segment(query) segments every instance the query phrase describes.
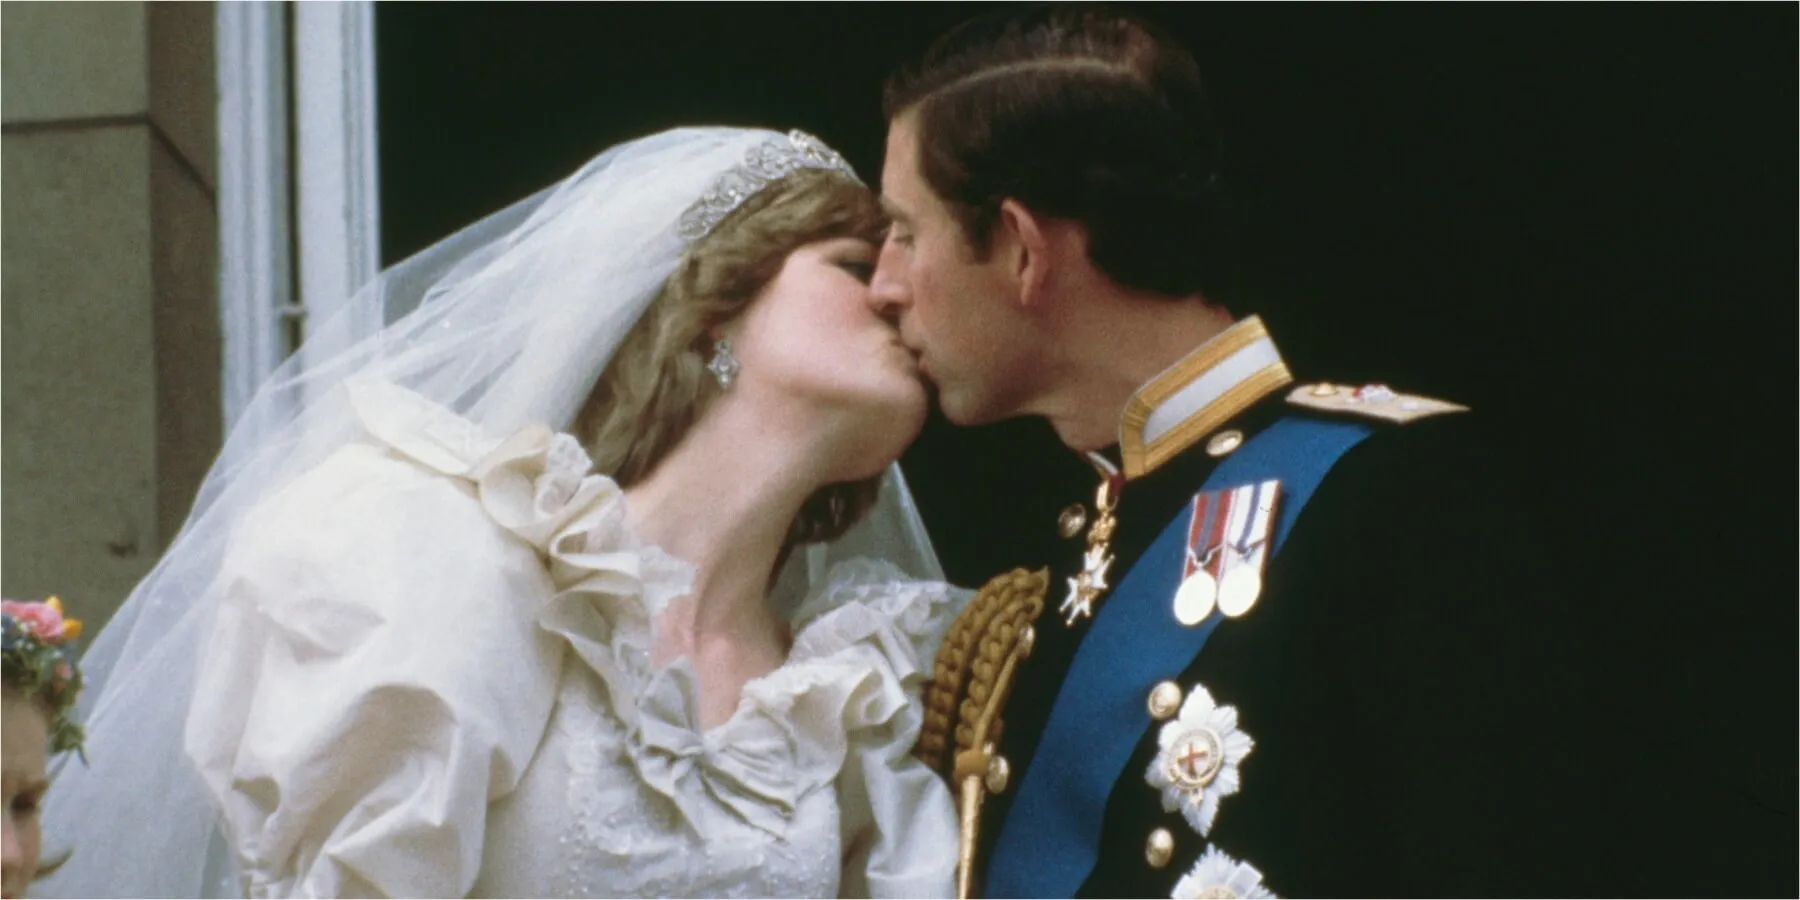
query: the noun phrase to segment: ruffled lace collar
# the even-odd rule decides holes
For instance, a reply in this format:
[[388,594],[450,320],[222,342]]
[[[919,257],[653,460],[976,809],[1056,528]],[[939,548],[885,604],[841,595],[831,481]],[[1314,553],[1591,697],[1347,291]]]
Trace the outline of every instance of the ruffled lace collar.
[[420,465],[471,484],[482,507],[497,524],[540,551],[554,594],[538,615],[539,626],[560,637],[607,689],[613,713],[624,726],[628,757],[645,783],[671,800],[693,827],[705,830],[709,817],[723,813],[780,836],[803,795],[832,782],[857,731],[882,730],[903,714],[953,613],[946,585],[906,580],[892,565],[865,560],[839,565],[804,604],[792,649],[784,665],[745,684],[733,717],[711,729],[700,730],[698,681],[687,658],[659,668],[651,663],[655,617],[670,601],[691,591],[693,567],[634,536],[627,522],[623,492],[611,478],[590,472],[591,462],[576,438],[541,426],[526,428],[503,440],[484,435],[470,422],[412,393],[385,383],[352,386],[351,399],[370,436]]

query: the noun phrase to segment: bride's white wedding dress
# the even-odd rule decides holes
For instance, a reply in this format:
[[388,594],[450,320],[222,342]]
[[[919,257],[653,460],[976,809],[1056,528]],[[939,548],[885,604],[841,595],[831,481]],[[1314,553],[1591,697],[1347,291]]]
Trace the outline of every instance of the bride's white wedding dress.
[[307,323],[306,345],[266,380],[239,414],[180,534],[84,654],[86,763],[62,766],[43,808],[45,846],[76,858],[33,888],[41,896],[458,895],[949,894],[958,844],[949,790],[910,758],[923,671],[963,594],[925,580],[942,574],[897,468],[891,466],[873,513],[843,537],[795,552],[773,597],[797,633],[787,664],[748,685],[734,717],[713,730],[696,728],[695,678],[687,664],[650,665],[654,614],[687,587],[688,568],[632,538],[617,484],[592,474],[577,442],[528,423],[572,423],[624,340],[702,238],[752,194],[802,169],[853,180],[844,160],[812,136],[755,129],[677,128],[608,148],[557,183],[448,237],[362,286],[337,316]]
[[396,388],[365,385],[350,390],[366,435],[269,498],[235,535],[223,567],[221,604],[188,725],[187,748],[220,804],[250,895],[756,896],[942,896],[951,893],[958,827],[947,788],[909,754],[919,726],[918,693],[938,643],[965,595],[939,583],[908,580],[887,563],[859,561],[835,565],[795,613],[795,643],[783,666],[747,684],[733,717],[712,729],[700,728],[697,680],[685,659],[659,669],[649,659],[657,611],[687,590],[692,569],[631,534],[617,484],[591,472],[575,439],[533,428],[496,441],[452,413]]

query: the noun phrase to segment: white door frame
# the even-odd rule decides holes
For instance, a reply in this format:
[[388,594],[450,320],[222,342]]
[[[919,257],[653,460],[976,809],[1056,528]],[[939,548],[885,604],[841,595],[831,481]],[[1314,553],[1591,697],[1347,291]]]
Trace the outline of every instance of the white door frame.
[[[379,210],[373,3],[369,0],[337,2],[233,2],[216,4],[219,163],[219,302],[223,347],[223,416],[229,430],[263,379],[295,349],[294,336],[350,310],[353,294],[379,271]],[[334,346],[308,343],[307,353],[331,353],[381,327],[377,309],[364,305],[332,331]]]

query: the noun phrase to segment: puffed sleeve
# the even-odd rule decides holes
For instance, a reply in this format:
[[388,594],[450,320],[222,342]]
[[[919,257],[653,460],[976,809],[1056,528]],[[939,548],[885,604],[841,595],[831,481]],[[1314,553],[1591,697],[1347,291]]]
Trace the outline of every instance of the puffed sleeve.
[[839,892],[845,897],[902,898],[954,896],[954,873],[958,850],[958,826],[953,801],[944,782],[910,753],[918,732],[917,723],[909,722],[910,727],[884,728],[853,736],[839,785],[843,814],[855,831]]
[[251,896],[462,896],[470,890],[480,865],[488,803],[514,790],[545,730],[560,665],[560,644],[536,626],[535,616],[554,591],[539,555],[485,513],[472,485],[373,446],[350,445],[270,499],[238,530],[222,567],[215,624],[188,721],[186,745],[222,811]]
[[[950,624],[973,594],[946,584],[907,578],[890,563],[858,558],[833,567],[824,588],[807,605],[786,672],[757,686],[753,698],[772,706],[780,694],[803,743],[826,750],[801,755],[818,761],[835,779],[844,852],[840,895],[846,897],[952,897],[959,840],[954,804],[945,782],[911,754],[922,724],[922,694],[929,664]],[[807,609],[823,611],[809,617]]]

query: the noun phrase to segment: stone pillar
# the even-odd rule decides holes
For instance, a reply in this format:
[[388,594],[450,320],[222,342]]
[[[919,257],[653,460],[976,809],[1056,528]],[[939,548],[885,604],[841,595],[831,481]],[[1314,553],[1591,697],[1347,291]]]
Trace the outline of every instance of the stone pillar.
[[216,296],[216,114],[212,3],[8,3],[0,6],[0,423],[0,588],[9,598],[62,594],[72,612],[96,627],[108,618],[175,535],[221,439],[219,319]]

